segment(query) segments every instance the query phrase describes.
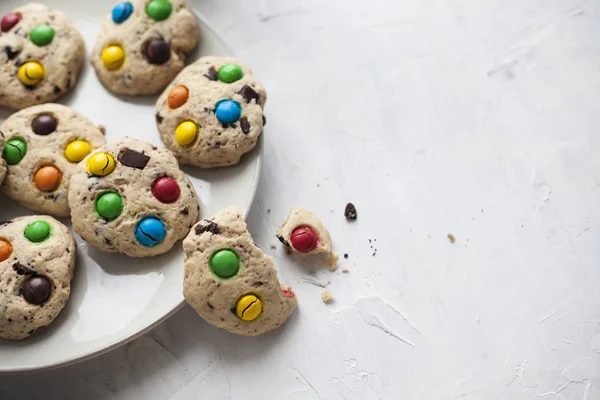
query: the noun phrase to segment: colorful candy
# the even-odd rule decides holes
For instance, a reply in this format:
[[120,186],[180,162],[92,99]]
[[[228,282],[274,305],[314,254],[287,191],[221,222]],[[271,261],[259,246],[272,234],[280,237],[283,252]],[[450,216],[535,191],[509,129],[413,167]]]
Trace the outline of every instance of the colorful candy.
[[23,289],[23,296],[28,303],[38,305],[43,303],[48,300],[51,294],[52,290],[52,286],[49,280],[42,276],[34,276],[25,282]]
[[121,24],[129,18],[133,11],[133,5],[129,2],[122,2],[115,5],[112,11],[112,20],[117,24]]
[[154,39],[147,43],[145,54],[147,59],[150,64],[161,65],[167,62],[170,58],[171,52],[169,44],[165,40],[161,39]]
[[152,193],[160,202],[165,203],[172,203],[178,200],[180,195],[180,188],[176,181],[169,177],[162,177],[155,181],[152,187]]
[[15,25],[19,23],[22,18],[22,17],[21,13],[12,13],[4,16],[0,22],[0,30],[3,32],[7,32],[12,29]]
[[96,210],[101,217],[109,221],[113,220],[119,216],[122,212],[124,207],[123,199],[118,193],[114,192],[105,192],[97,199],[96,204]]
[[152,19],[156,21],[161,21],[167,19],[170,15],[172,11],[172,6],[170,2],[166,0],[153,0],[146,4],[145,10],[146,14]]
[[243,71],[239,65],[235,64],[225,64],[219,68],[218,72],[218,76],[219,80],[225,83],[232,83],[237,81],[241,79],[244,75]]
[[248,294],[241,297],[238,301],[236,305],[236,315],[241,319],[245,321],[251,321],[257,318],[260,314],[262,310],[262,304],[260,300],[256,296],[252,294]]
[[166,235],[166,229],[164,223],[158,219],[154,217],[145,217],[137,226],[135,232],[135,237],[138,242],[142,245],[148,247],[153,247],[161,243],[165,239]]
[[104,176],[108,175],[113,172],[116,166],[115,161],[112,155],[105,153],[100,152],[93,155],[87,160],[86,165],[88,172],[93,175],[98,176]]
[[37,188],[42,191],[46,192],[50,192],[54,190],[59,186],[61,179],[61,172],[57,167],[53,166],[44,166],[37,170],[34,176],[34,182]]
[[179,145],[183,147],[191,145],[196,140],[198,133],[198,127],[194,122],[190,121],[184,121],[178,125],[175,132],[176,140]]
[[179,108],[187,102],[189,95],[189,90],[184,85],[179,85],[172,89],[168,96],[167,102],[169,107],[173,109]]
[[40,135],[47,135],[55,131],[58,123],[55,117],[49,114],[41,114],[34,118],[31,126],[34,133]]
[[231,124],[235,122],[240,118],[242,111],[240,104],[238,102],[230,100],[220,100],[216,105],[216,118],[223,124]]
[[37,243],[41,242],[50,236],[50,225],[46,222],[41,220],[37,220],[29,224],[26,228],[24,234],[27,239],[32,242]]
[[12,245],[6,240],[0,239],[0,262],[4,261],[9,258],[12,253]]
[[50,26],[46,24],[41,24],[32,29],[29,35],[31,42],[38,46],[44,46],[49,44],[53,41],[55,34],[55,30]]
[[116,45],[110,45],[105,47],[101,54],[102,61],[107,69],[113,71],[117,70],[123,66],[125,59],[125,52],[122,46]]
[[77,163],[84,159],[91,151],[91,147],[88,142],[81,140],[75,140],[68,144],[65,149],[64,156],[68,161],[73,163]]
[[25,63],[19,68],[18,75],[19,80],[24,84],[30,86],[38,84],[45,76],[45,70],[43,66],[39,63],[35,61],[30,61]]
[[297,251],[304,253],[308,253],[316,248],[318,242],[318,238],[314,231],[309,227],[305,226],[303,227],[299,227],[294,230],[290,238],[291,244]]
[[8,165],[17,165],[25,156],[27,152],[27,144],[23,139],[15,138],[17,139],[12,139],[7,142],[3,150],[3,157],[6,161]]
[[214,274],[221,278],[229,278],[235,275],[239,268],[239,259],[236,253],[231,250],[227,249],[222,249],[213,254],[209,262],[209,265]]

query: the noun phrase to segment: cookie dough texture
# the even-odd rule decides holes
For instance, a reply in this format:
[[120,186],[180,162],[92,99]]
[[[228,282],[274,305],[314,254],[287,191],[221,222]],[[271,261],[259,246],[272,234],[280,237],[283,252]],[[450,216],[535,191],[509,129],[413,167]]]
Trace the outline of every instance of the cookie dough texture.
[[[68,217],[70,213],[68,201],[68,194],[69,182],[77,167],[77,163],[72,163],[65,158],[65,150],[68,144],[76,140],[86,141],[93,150],[106,143],[102,130],[85,117],[69,107],[58,104],[44,104],[27,108],[11,115],[0,127],[6,141],[17,138],[24,140],[27,145],[27,151],[23,159],[17,165],[8,165],[8,169],[2,190],[7,196],[34,210],[58,217]],[[50,192],[41,191],[35,184],[34,177],[37,170],[45,166],[54,166],[60,170],[61,176],[60,183],[56,189]],[[50,115],[57,121],[56,130],[51,133],[44,135],[34,133],[32,126],[34,119],[41,115]]]
[[[247,229],[240,209],[228,208],[218,212],[214,217],[198,222],[183,242],[185,254],[185,267],[183,293],[186,300],[208,323],[240,335],[253,336],[275,329],[285,322],[297,307],[297,298],[291,288],[280,284],[272,258],[264,254],[262,250],[256,247]],[[212,255],[222,249],[229,249],[234,251],[240,259],[240,268],[237,274],[228,279],[221,279],[212,272],[209,266],[209,261]],[[262,312],[254,321],[244,321],[235,314],[237,300],[248,294],[255,295],[262,303]]]
[[[69,199],[73,229],[85,240],[102,251],[111,252],[118,252],[134,257],[142,257],[159,255],[170,250],[177,241],[183,239],[197,219],[199,210],[198,199],[192,185],[185,174],[180,170],[176,159],[168,150],[154,146],[150,143],[130,138],[123,138],[110,141],[103,147],[92,153],[81,162],[70,182]],[[160,219],[166,227],[166,238],[153,248],[144,246],[135,239],[135,231],[138,224],[145,217],[154,217]],[[123,198],[124,208],[120,215],[115,220],[107,221],[100,217],[95,210],[95,201],[100,195],[112,191],[116,192]],[[152,193],[152,183],[165,175],[176,181],[180,188],[180,197],[173,203],[161,203]],[[103,177],[89,175],[86,166],[87,160],[98,152],[108,153],[114,158],[116,166],[113,172]],[[149,160],[143,169],[128,166],[119,161],[119,155],[128,150],[132,150],[148,156]]]
[[[16,340],[20,340],[29,336],[39,328],[50,324],[58,315],[65,305],[70,296],[70,283],[74,273],[76,252],[74,239],[67,227],[50,216],[28,216],[0,222],[0,238],[11,243],[13,250],[9,258],[0,263],[0,338]],[[46,278],[52,283],[52,291],[50,297],[41,305],[32,304],[26,301],[23,296],[23,285],[34,276],[41,276]],[[39,243],[32,243],[25,238],[24,231],[28,224],[38,220],[46,221],[51,226],[50,237]]]
[[310,227],[316,234],[318,238],[317,245],[309,254],[324,253],[331,253],[332,249],[331,238],[329,232],[317,216],[308,210],[301,208],[292,208],[289,213],[286,219],[279,228],[276,234],[277,238],[285,245],[297,253],[297,251],[294,247],[290,245],[291,241],[290,239],[293,232],[296,228],[303,227]]
[[[256,145],[264,126],[263,110],[267,97],[266,91],[253,75],[251,70],[240,59],[229,57],[203,57],[187,67],[175,78],[158,99],[156,106],[156,116],[157,126],[165,146],[171,150],[182,164],[189,164],[205,168],[235,165],[239,162],[242,156],[253,149]],[[223,124],[217,120],[215,113],[216,102],[223,99],[237,101],[243,110],[239,120],[231,124]],[[178,125],[185,121],[191,121],[198,125],[198,137],[192,145],[183,147],[177,143],[175,133]],[[232,83],[222,82],[215,77],[216,72],[225,64],[238,64],[243,72],[243,77]],[[171,109],[168,104],[168,97],[172,89],[181,85],[185,86],[189,92],[189,97],[186,103],[175,109]],[[249,97],[249,94],[258,96],[258,99]]]
[[[75,86],[85,55],[84,43],[81,35],[65,14],[38,3],[31,3],[11,11],[21,13],[22,17],[19,23],[7,32],[0,33],[0,106],[15,109],[20,109],[33,105],[54,101],[67,93]],[[27,86],[18,79],[18,72],[21,65],[30,61],[40,62],[45,70],[45,77],[37,84],[33,86]],[[55,30],[55,36],[51,43],[43,46],[36,46],[29,38],[29,32],[40,24],[47,24]]]
[[[162,21],[155,21],[146,14],[145,7],[149,0],[130,0],[133,6],[133,11],[130,17],[119,25],[113,21],[109,10],[96,41],[91,57],[92,63],[101,82],[110,90],[118,94],[135,95],[146,95],[159,93],[184,67],[186,58],[197,45],[199,31],[196,18],[191,11],[187,8],[184,0],[169,0],[172,5],[172,13],[168,18]],[[145,53],[147,44],[154,39],[162,39],[170,45],[170,58],[166,63],[159,65],[149,63]],[[105,67],[101,57],[103,49],[110,45],[118,45],[122,47],[125,53],[125,60],[123,66],[116,70],[110,70]]]
[[[0,183],[1,185],[4,180],[6,175],[7,169],[7,165],[6,161],[2,158],[0,158]],[[5,142],[5,137],[1,130],[0,131],[0,151],[4,148]]]

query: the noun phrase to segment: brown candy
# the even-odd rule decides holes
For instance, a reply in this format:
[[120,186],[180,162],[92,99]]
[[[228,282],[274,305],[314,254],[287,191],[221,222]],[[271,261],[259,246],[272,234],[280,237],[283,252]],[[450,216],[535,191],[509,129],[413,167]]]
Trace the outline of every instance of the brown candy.
[[48,279],[44,277],[40,276],[34,276],[25,282],[23,289],[23,295],[25,299],[28,303],[38,305],[44,303],[50,297],[52,290],[52,285]]

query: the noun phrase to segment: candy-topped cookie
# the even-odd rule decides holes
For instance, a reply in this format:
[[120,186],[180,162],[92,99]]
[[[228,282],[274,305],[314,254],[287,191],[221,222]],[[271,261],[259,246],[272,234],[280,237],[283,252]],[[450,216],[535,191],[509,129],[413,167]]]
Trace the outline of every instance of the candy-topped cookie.
[[203,57],[187,67],[175,78],[159,98],[156,104],[156,120],[158,129],[167,148],[173,151],[180,162],[206,168],[234,165],[238,163],[243,155],[254,148],[265,124],[263,109],[267,96],[264,88],[253,75],[251,70],[238,59],[229,57]]
[[325,253],[332,253],[331,237],[328,231],[316,215],[309,211],[301,208],[292,208],[287,218],[279,228],[276,234],[277,238],[286,246],[297,252],[308,254]]
[[192,185],[184,173],[180,170],[176,159],[168,150],[154,146],[150,143],[130,138],[123,138],[110,141],[103,147],[98,149],[88,156],[79,164],[70,184],[69,199],[73,229],[84,239],[102,251],[111,252],[118,252],[134,257],[153,256],[167,252],[179,240],[185,237],[197,218],[199,210],[198,200]]
[[0,222],[0,338],[18,340],[26,338],[39,328],[50,324],[58,315],[65,305],[70,295],[70,283],[74,273],[76,252],[74,239],[67,227],[50,216],[28,216]]
[[158,93],[183,69],[186,57],[192,52],[197,43],[199,32],[196,18],[187,7],[184,0],[132,0],[117,3],[107,17],[101,28],[92,53],[91,60],[99,78],[107,88],[115,93],[133,95],[145,95]]
[[6,177],[2,189],[7,196],[34,210],[60,217],[69,217],[68,190],[69,182],[79,162],[93,150],[106,143],[102,130],[85,117],[69,107],[58,104],[43,104],[24,109],[11,115],[0,127],[5,139],[5,144],[2,148],[2,156],[8,167]]
[[239,335],[254,336],[273,330],[283,324],[295,310],[297,306],[297,297],[289,286],[281,285],[272,258],[266,255],[254,244],[240,210],[236,208],[228,208],[218,212],[214,217],[200,221],[193,228],[183,243],[185,254],[184,297],[200,316],[213,325]]
[[84,59],[85,50],[82,36],[66,16],[60,12],[38,3],[31,3],[14,10],[0,18],[0,106],[16,109],[20,109],[33,105],[54,101],[67,93],[74,87]]

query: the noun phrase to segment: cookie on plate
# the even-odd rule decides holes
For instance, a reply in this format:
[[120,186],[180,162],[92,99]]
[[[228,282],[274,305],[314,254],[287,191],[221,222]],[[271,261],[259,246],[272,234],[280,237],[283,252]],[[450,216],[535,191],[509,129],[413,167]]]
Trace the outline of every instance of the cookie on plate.
[[34,210],[59,217],[69,217],[68,192],[69,182],[79,162],[93,150],[105,144],[105,140],[102,128],[95,125],[88,119],[69,107],[58,104],[43,104],[24,109],[11,115],[0,127],[6,141],[2,152],[3,160],[7,163],[8,168],[2,189],[7,196]]
[[158,129],[165,144],[175,155],[181,163],[207,168],[234,165],[238,163],[243,155],[254,148],[265,124],[263,109],[267,96],[264,88],[253,75],[251,70],[238,59],[229,57],[203,57],[183,70],[160,96],[156,104],[156,120]]
[[70,283],[74,273],[76,251],[74,239],[67,227],[50,216],[27,216],[0,222],[0,338],[18,340],[26,338],[39,328],[50,324],[58,315],[65,305],[70,295]]
[[103,147],[86,157],[79,165],[71,180],[69,190],[69,199],[73,229],[84,239],[102,251],[111,252],[118,252],[134,257],[142,257],[159,255],[170,250],[177,241],[184,238],[197,219],[199,208],[198,199],[190,182],[184,173],[180,170],[176,159],[168,150],[154,146],[150,143],[130,138],[122,138],[110,141]]
[[91,58],[92,63],[101,82],[110,90],[118,94],[137,95],[145,95],[158,93],[184,68],[186,58],[196,46],[199,32],[196,18],[187,7],[184,0],[134,0],[116,4],[105,20],[98,35]]
[[264,254],[262,250],[256,247],[247,229],[240,209],[228,208],[218,212],[214,217],[198,222],[183,242],[185,254],[185,266],[183,294],[187,302],[209,323],[233,333],[248,336],[255,336],[274,329],[283,324],[295,310],[297,306],[297,298],[291,288],[280,284],[272,258]]
[[85,55],[84,43],[81,34],[64,14],[37,3],[30,3],[3,16],[0,22],[0,99],[0,106],[16,109],[20,109],[33,105],[54,101],[67,93],[75,86]]
[[309,211],[302,208],[292,208],[288,216],[276,233],[277,238],[287,247],[294,251],[307,254],[328,253],[332,252],[331,238],[328,231],[316,215]]

